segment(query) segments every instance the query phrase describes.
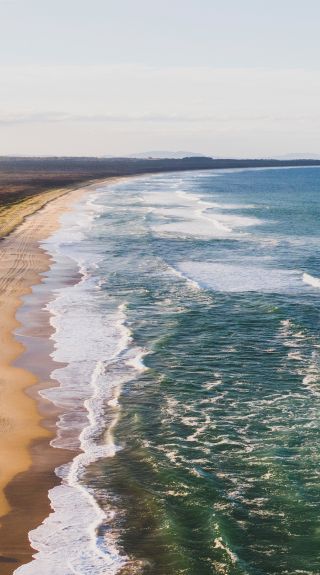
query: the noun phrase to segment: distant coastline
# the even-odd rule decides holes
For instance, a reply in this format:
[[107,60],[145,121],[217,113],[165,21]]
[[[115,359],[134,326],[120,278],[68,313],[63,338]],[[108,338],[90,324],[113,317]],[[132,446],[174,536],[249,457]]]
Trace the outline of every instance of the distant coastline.
[[240,169],[251,168],[320,167],[320,160],[314,159],[292,159],[288,160],[272,159],[249,159],[215,158],[203,156],[193,156],[182,158],[154,158],[146,159],[127,157],[102,158],[98,157],[28,157],[0,156],[0,238],[8,234],[28,216],[35,212],[50,201],[73,190],[108,178],[181,171]]

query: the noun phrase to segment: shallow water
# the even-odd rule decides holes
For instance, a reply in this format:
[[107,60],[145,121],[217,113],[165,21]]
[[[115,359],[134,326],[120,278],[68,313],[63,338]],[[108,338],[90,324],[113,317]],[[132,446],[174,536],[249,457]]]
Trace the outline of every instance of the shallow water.
[[83,452],[70,466],[59,471],[64,483],[50,492],[54,513],[29,537],[39,553],[35,561],[17,570],[19,574],[47,573],[51,575],[134,573],[161,575],[319,574],[320,570],[320,537],[319,312],[320,260],[319,255],[320,173],[316,168],[167,174],[131,179],[99,189],[63,218],[62,229],[44,244],[55,259],[77,263],[83,275],[80,284],[59,289],[49,306],[56,331],[54,359],[67,364],[53,373],[62,386],[45,392],[48,398],[66,409],[55,445],[73,448],[74,434],[79,435]]

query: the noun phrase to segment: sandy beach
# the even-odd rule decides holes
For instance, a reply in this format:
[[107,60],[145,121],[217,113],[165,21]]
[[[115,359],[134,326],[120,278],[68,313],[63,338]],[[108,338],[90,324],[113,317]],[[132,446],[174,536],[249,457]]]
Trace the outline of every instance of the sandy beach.
[[[58,481],[54,473],[54,468],[72,457],[69,452],[52,448],[49,443],[55,432],[55,422],[58,411],[49,402],[41,399],[37,391],[49,385],[54,385],[50,378],[52,360],[49,355],[51,350],[50,335],[51,329],[48,317],[40,317],[36,325],[41,325],[41,333],[36,346],[30,353],[20,358],[26,349],[22,338],[18,338],[14,332],[20,327],[16,316],[24,295],[31,292],[32,287],[41,282],[41,274],[50,268],[50,259],[44,250],[39,246],[39,242],[47,237],[59,226],[59,216],[93,186],[68,192],[69,193],[50,202],[28,218],[15,230],[1,242],[0,257],[0,464],[0,569],[2,575],[11,574],[20,564],[30,560],[32,553],[28,540],[28,532],[39,524],[49,512],[48,491]],[[38,310],[31,310],[31,313],[40,313],[41,301]]]

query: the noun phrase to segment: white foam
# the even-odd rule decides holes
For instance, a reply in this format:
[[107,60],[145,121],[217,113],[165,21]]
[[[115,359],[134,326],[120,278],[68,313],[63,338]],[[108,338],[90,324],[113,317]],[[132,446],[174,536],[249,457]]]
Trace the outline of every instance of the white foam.
[[[241,216],[232,214],[228,214],[216,213],[215,217],[218,218],[219,223],[226,225],[230,229],[248,227],[256,225],[259,225],[263,223],[263,221],[257,218],[253,217]],[[208,211],[205,213],[210,214]]]
[[191,280],[188,276],[178,269],[177,269],[172,266],[168,265],[168,268],[171,273],[187,282],[189,286],[196,290],[200,290],[201,288],[201,286],[197,282],[192,279]]
[[302,381],[303,385],[310,391],[312,395],[319,397],[320,395],[320,372],[319,368],[320,366],[319,355],[317,351],[318,350],[314,350],[312,354],[311,362],[308,366],[305,374]]
[[155,190],[151,192],[147,192],[142,195],[142,200],[149,206],[164,206],[162,207],[171,206],[180,206],[184,204],[179,200],[176,194],[171,192],[163,191],[156,192]]
[[[238,230],[261,223],[261,220],[253,217],[242,216],[222,212],[225,210],[235,209],[235,205],[221,204],[205,200],[202,196],[179,189],[175,186],[172,191],[163,190],[146,192],[142,194],[142,199],[154,216],[165,219],[165,221],[152,223],[152,230],[158,234],[166,234],[185,237],[224,238],[234,234],[234,230]],[[237,205],[237,209],[242,207]]]
[[217,548],[222,549],[230,558],[234,564],[237,563],[238,559],[237,555],[232,551],[231,550],[225,542],[224,544],[222,537],[218,537],[214,539],[214,547]]
[[217,222],[211,221],[204,222],[199,218],[192,220],[188,220],[181,222],[175,222],[156,225],[152,226],[153,231],[159,234],[165,234],[183,237],[195,237],[216,238],[220,238],[227,235],[229,231]]
[[128,354],[126,354],[130,357],[126,360],[127,365],[134,367],[137,371],[143,372],[148,370],[147,366],[144,363],[144,358],[148,353],[148,351],[144,349],[138,348],[132,348]]
[[[55,299],[47,306],[51,313],[51,321],[55,331],[52,337],[55,347],[52,355],[54,360],[63,364],[51,374],[60,383],[59,387],[43,390],[41,394],[63,409],[64,414],[59,419],[57,436],[52,442],[53,447],[74,449],[80,443],[81,451],[70,464],[55,471],[62,480],[62,484],[49,491],[52,512],[43,523],[29,534],[32,547],[37,551],[32,562],[20,567],[14,572],[18,575],[90,575],[114,575],[126,560],[109,531],[107,539],[97,536],[98,527],[112,519],[112,510],[101,510],[93,494],[83,483],[82,478],[87,466],[101,458],[113,456],[118,448],[114,443],[113,430],[118,420],[120,408],[118,399],[124,382],[133,377],[135,371],[145,369],[143,362],[145,351],[138,348],[130,348],[131,334],[125,323],[126,306],[110,301],[97,290],[92,289],[96,282],[89,271],[96,268],[99,255],[90,248],[86,255],[86,231],[92,219],[93,206],[82,201],[74,211],[63,216],[61,229],[45,242],[45,249],[57,260],[68,257],[77,262],[83,278],[77,285],[64,287],[55,291]],[[107,407],[110,422],[105,431],[105,416]],[[103,314],[99,305],[99,297],[103,297]]]
[[320,288],[320,278],[317,278],[307,273],[304,273],[303,275],[303,279],[304,283],[306,283],[316,288]]
[[202,287],[210,288],[216,291],[231,292],[242,292],[253,291],[281,293],[299,289],[299,273],[294,271],[271,268],[263,268],[257,264],[256,266],[245,263],[241,265],[217,262],[190,262],[186,261],[179,264],[178,268],[182,273]]

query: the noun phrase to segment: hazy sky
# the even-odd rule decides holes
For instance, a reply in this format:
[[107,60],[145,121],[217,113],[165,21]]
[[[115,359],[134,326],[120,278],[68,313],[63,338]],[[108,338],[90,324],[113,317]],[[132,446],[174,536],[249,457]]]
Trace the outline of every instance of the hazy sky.
[[320,153],[320,0],[130,0],[0,0],[0,154],[106,155],[158,149],[176,150],[181,149],[222,156],[267,156],[298,152]]

